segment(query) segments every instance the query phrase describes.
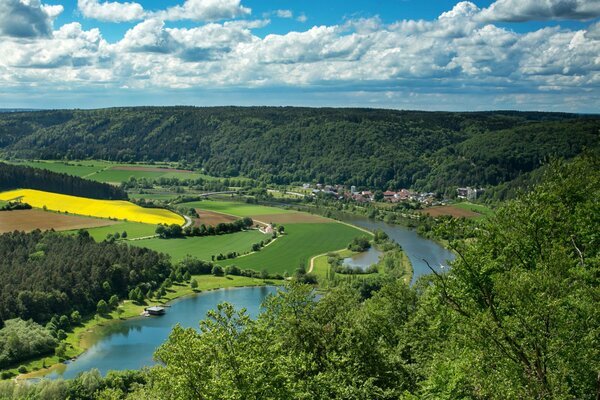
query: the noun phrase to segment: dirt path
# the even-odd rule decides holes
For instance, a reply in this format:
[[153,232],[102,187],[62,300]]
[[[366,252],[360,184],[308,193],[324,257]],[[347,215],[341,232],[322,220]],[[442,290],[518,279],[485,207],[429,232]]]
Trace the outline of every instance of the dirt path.
[[309,271],[308,269],[307,273],[312,273],[314,266],[314,262],[316,258],[326,255],[331,252],[339,252],[347,249],[344,248],[343,249],[339,249],[337,250],[331,251],[314,256],[311,258],[310,262]]

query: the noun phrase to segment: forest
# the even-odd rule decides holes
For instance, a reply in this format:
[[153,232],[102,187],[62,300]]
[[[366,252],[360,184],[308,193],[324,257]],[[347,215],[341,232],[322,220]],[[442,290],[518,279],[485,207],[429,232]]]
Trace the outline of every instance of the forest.
[[4,157],[55,159],[99,159],[126,162],[176,161],[183,167],[201,169],[215,176],[232,177],[243,176],[274,184],[314,181],[384,189],[412,188],[429,191],[450,192],[458,186],[493,186],[506,183],[537,169],[551,158],[571,159],[582,152],[598,150],[600,144],[599,137],[600,117],[573,114],[520,112],[483,112],[461,113],[404,111],[368,109],[320,109],[285,107],[140,107],[93,110],[68,110],[0,113],[0,154]]
[[171,265],[166,256],[147,249],[108,242],[96,243],[85,230],[74,236],[47,231],[42,233],[38,230],[31,233],[16,232],[0,235],[0,327],[4,325],[4,321],[15,318],[42,323],[50,321],[54,316],[70,315],[76,310],[83,316],[96,311],[97,303],[101,300],[107,301],[114,295],[121,299],[127,298],[130,291],[139,287],[145,293],[150,289],[156,289],[171,274]]
[[127,194],[123,189],[107,184],[93,181],[61,173],[52,172],[48,170],[35,168],[24,166],[12,165],[0,162],[0,191],[4,191],[23,188],[32,189],[82,197],[101,199],[125,200],[128,198]]
[[166,342],[154,352],[159,364],[143,371],[112,373],[103,379],[94,369],[72,380],[43,381],[34,385],[18,385],[11,381],[0,382],[0,397],[40,399],[221,399],[425,399],[597,399],[600,368],[600,313],[599,304],[600,246],[597,229],[600,224],[600,161],[596,158],[583,157],[569,164],[552,162],[536,189],[500,207],[495,216],[483,222],[469,241],[450,242],[459,256],[447,273],[425,276],[412,287],[390,277],[342,284],[321,295],[317,302],[314,287],[295,282],[266,301],[262,315],[255,319],[225,303],[209,313],[197,329],[175,326]]

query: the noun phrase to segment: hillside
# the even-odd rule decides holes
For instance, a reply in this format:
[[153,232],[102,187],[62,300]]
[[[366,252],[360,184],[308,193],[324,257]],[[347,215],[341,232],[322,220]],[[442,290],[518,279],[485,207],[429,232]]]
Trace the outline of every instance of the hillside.
[[459,185],[491,186],[510,181],[536,169],[549,158],[571,158],[585,150],[599,149],[600,117],[557,113],[490,112],[484,113],[459,113],[402,111],[367,109],[328,109],[260,107],[222,107],[204,108],[182,107],[142,107],[92,110],[71,110],[24,112],[0,114],[0,156],[9,157],[55,159],[99,159],[119,161],[179,161],[183,166],[203,168],[210,174],[222,176],[245,176],[273,183],[288,183],[314,180],[351,185],[385,188],[412,187],[425,190],[448,191]]

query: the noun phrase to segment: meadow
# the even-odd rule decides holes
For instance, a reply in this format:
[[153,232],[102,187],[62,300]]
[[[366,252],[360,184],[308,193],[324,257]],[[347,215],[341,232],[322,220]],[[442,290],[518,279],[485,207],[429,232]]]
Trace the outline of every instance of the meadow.
[[0,193],[0,200],[9,200],[18,199],[29,204],[33,207],[40,208],[45,208],[48,210],[101,218],[109,218],[139,222],[156,225],[161,223],[170,224],[184,224],[184,218],[168,210],[152,208],[143,208],[127,201],[101,200],[78,197],[27,189],[4,192]]
[[[194,237],[189,237],[173,239],[165,239],[155,238],[136,241],[129,241],[128,243],[135,246],[144,247],[170,255],[173,261],[180,261],[189,255],[200,259],[210,261],[212,255],[217,255],[221,253],[225,255],[230,252],[246,253],[251,251],[252,244],[257,243],[270,237],[270,235],[261,234],[258,230],[245,231],[229,234],[212,236]],[[274,246],[276,242],[270,246]]]
[[156,225],[154,225],[136,222],[119,222],[114,225],[87,229],[91,237],[92,237],[97,241],[105,240],[108,234],[114,235],[116,233],[122,234],[123,232],[127,232],[127,239],[132,239],[151,236],[155,235]]
[[250,217],[262,215],[276,214],[293,213],[293,211],[280,208],[270,207],[253,204],[236,202],[209,200],[201,200],[203,201],[198,201],[183,203],[179,205],[188,208],[195,208],[243,217]]
[[300,266],[308,268],[309,259],[316,255],[345,248],[354,237],[364,235],[364,232],[350,226],[338,223],[298,223],[285,226],[286,235],[258,252],[235,259],[219,261],[219,265],[236,265],[243,269],[253,269],[259,271],[264,269],[272,273],[282,273],[287,272],[291,274]]
[[33,161],[9,161],[10,163],[44,169],[59,173],[64,173],[75,176],[82,177],[92,180],[109,183],[118,183],[127,181],[132,177],[139,179],[143,178],[152,179],[166,178],[189,179],[195,179],[202,178],[206,180],[217,180],[217,178],[193,171],[175,169],[173,164],[138,164],[116,163],[106,161],[98,160],[64,161],[54,160],[37,160]]

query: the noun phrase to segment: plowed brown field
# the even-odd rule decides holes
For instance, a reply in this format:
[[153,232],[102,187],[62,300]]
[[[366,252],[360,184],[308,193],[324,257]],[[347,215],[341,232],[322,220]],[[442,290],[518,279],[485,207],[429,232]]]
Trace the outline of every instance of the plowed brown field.
[[36,229],[45,230],[53,229],[58,231],[98,227],[112,225],[119,222],[106,219],[101,219],[84,217],[48,212],[36,209],[29,210],[0,211],[0,233],[11,232],[16,230],[21,231],[31,231]]

